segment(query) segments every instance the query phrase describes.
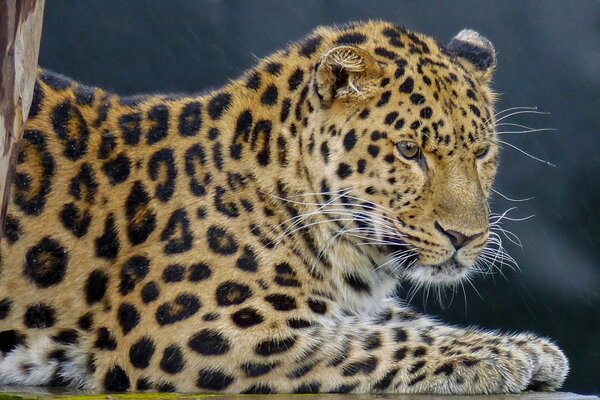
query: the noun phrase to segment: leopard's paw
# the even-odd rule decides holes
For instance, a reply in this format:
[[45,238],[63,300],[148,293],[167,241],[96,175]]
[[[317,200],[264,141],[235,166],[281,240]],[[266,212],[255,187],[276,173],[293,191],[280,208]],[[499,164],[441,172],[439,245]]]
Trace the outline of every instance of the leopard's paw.
[[520,335],[517,339],[517,345],[525,351],[533,361],[533,369],[531,379],[527,388],[528,390],[545,391],[552,391],[561,387],[565,380],[569,371],[569,362],[562,350],[548,339],[537,337],[533,335],[526,334]]

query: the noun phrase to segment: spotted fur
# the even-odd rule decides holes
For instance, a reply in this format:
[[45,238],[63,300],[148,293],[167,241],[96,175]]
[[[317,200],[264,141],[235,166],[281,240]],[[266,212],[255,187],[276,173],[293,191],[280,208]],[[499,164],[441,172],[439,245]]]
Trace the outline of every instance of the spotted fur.
[[45,71],[39,73],[12,188],[12,196],[0,254],[0,384],[67,386],[111,392],[139,391],[260,393],[371,392],[480,393],[518,392],[530,387],[551,390],[561,386],[568,369],[567,359],[552,342],[529,334],[510,335],[448,326],[412,311],[391,298],[398,279],[437,284],[453,283],[469,274],[488,237],[487,199],[496,170],[498,147],[494,130],[493,97],[489,84],[495,58],[492,45],[476,32],[462,31],[446,48],[429,38],[380,21],[332,28],[320,28],[301,41],[267,58],[239,79],[202,97],[158,96],[123,98]]

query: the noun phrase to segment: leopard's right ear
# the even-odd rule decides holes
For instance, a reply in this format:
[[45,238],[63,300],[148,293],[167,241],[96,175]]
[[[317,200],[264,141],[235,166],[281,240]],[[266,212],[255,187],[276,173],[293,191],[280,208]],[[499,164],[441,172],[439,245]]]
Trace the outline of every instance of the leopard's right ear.
[[491,42],[485,37],[474,30],[464,29],[457,34],[448,44],[446,48],[451,54],[457,57],[458,61],[481,81],[485,83],[489,82],[496,64],[496,57],[495,50]]
[[363,97],[377,87],[378,79],[384,73],[374,57],[366,51],[356,46],[343,45],[332,48],[324,53],[319,60],[316,69],[316,89],[322,105],[329,108],[336,99],[351,99],[355,97]]

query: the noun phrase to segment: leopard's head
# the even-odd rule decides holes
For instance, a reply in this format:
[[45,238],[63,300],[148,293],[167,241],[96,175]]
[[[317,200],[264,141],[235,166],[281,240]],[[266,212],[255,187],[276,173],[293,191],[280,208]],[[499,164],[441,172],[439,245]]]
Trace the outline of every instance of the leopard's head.
[[348,29],[358,40],[353,43],[332,46],[322,53],[314,71],[313,90],[320,107],[309,122],[309,130],[318,132],[315,146],[321,160],[313,165],[312,173],[321,190],[330,193],[329,202],[343,201],[356,223],[343,236],[357,245],[371,244],[382,256],[378,264],[389,263],[407,279],[428,284],[456,282],[474,270],[489,237],[488,199],[496,171],[498,150],[493,115],[494,96],[489,86],[495,59],[494,49],[489,41],[474,31],[463,30],[444,47],[432,39],[384,23],[370,23]]

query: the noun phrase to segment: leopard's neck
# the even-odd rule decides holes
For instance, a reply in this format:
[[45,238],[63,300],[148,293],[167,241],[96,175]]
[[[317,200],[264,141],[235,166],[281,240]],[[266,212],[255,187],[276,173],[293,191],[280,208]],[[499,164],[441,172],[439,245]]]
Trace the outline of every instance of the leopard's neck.
[[[204,135],[211,141],[212,153],[222,152],[222,170],[245,176],[262,196],[280,215],[279,221],[287,232],[295,232],[287,243],[300,242],[312,251],[304,252],[305,261],[316,274],[325,276],[342,287],[349,276],[357,279],[357,270],[372,289],[366,296],[378,302],[392,290],[394,284],[392,276],[384,271],[374,274],[368,273],[381,261],[377,252],[369,253],[366,247],[357,247],[342,240],[331,241],[343,227],[326,219],[335,217],[331,213],[323,212],[323,204],[329,204],[336,209],[343,207],[344,200],[330,185],[322,172],[320,140],[323,135],[331,135],[341,127],[330,126],[328,131],[320,127],[327,125],[319,111],[319,99],[314,90],[314,70],[318,59],[304,58],[294,64],[282,54],[276,54],[263,62],[243,77],[204,99],[206,113]],[[365,307],[365,301],[351,292],[344,302],[354,309]],[[211,140],[216,135],[214,129],[219,129],[218,137]]]

